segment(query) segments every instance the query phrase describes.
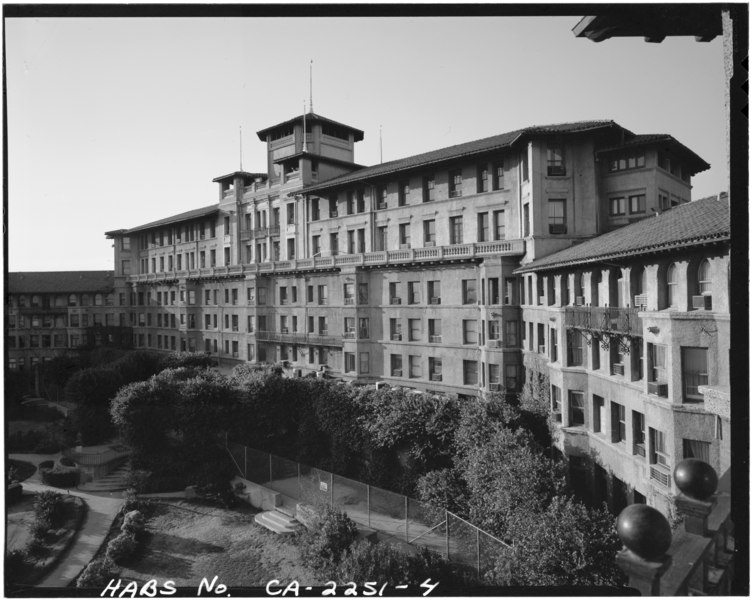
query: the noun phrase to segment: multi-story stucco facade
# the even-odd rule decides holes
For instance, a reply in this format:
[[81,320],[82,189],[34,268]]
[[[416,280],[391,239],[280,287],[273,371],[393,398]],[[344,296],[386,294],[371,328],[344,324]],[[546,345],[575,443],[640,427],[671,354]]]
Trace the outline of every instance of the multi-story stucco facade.
[[[537,273],[552,270],[540,261],[629,230],[653,230],[646,223],[673,222],[691,199],[691,176],[709,167],[699,156],[668,135],[636,135],[611,121],[588,121],[524,129],[369,167],[355,164],[354,145],[364,137],[362,131],[311,113],[259,131],[259,139],[267,144],[268,161],[265,172],[240,171],[216,178],[220,200],[213,205],[136,227],[107,232],[115,241],[115,289],[127,298],[135,346],[163,350],[208,351],[227,366],[243,362],[284,362],[294,375],[323,370],[351,382],[379,382],[469,397],[492,391],[519,392],[528,369],[541,362],[563,407],[571,391],[602,397],[606,411],[622,398],[627,416],[640,412],[648,426],[667,434],[666,454],[678,457],[676,438],[708,442],[698,431],[715,422],[707,411],[681,399],[682,363],[701,359],[681,349],[703,347],[702,338],[683,339],[684,332],[701,321],[722,340],[728,325],[726,300],[714,300],[714,310],[666,312],[657,282],[664,262],[646,263],[645,292],[648,309],[631,313],[636,334],[625,343],[641,348],[631,354],[606,334],[598,338],[617,345],[599,353],[600,369],[571,367],[561,359],[576,328],[586,340],[588,328],[572,326],[568,305],[625,307],[642,257],[583,270],[584,291],[575,294],[574,272]],[[584,436],[566,420],[560,445],[578,467],[585,448],[598,448],[602,441],[592,430]],[[630,499],[660,504],[644,483],[661,475],[636,466],[633,474],[621,471],[616,479],[635,490]],[[623,363],[664,344],[667,382],[648,379],[650,368]],[[695,268],[703,249],[676,247],[678,278]],[[723,359],[709,385],[728,382],[728,360]],[[726,464],[724,445],[713,442],[710,450],[720,466]],[[599,453],[611,463],[626,458],[607,445]],[[724,250],[711,258],[715,275],[721,277]],[[667,399],[657,403],[654,384],[667,383]],[[619,483],[613,483],[608,494],[619,505]],[[627,375],[611,375],[622,363]],[[623,276],[614,282],[616,264]],[[653,428],[655,413],[663,428]],[[646,331],[658,326],[659,338]]]
[[130,329],[125,326],[127,315],[124,298],[115,298],[113,271],[72,271],[68,272],[14,272],[8,274],[6,302],[7,325],[6,332],[7,365],[10,370],[33,371],[36,366],[50,360],[55,356],[89,346],[113,345],[130,346],[132,335]]

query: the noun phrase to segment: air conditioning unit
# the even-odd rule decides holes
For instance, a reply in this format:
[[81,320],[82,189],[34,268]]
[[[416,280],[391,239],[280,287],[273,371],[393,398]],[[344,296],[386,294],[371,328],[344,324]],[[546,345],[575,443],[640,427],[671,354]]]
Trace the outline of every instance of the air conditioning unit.
[[490,391],[494,391],[496,392],[501,391],[502,387],[501,384],[497,383],[490,383],[489,385],[489,389]]
[[436,242],[428,241],[424,243],[425,248],[426,247],[434,247]]
[[668,391],[668,387],[667,383],[659,382],[648,382],[648,393],[663,397],[667,397]]
[[549,233],[552,234],[563,234],[567,233],[567,228],[565,224],[550,224],[549,227]]
[[397,334],[393,334],[391,337],[392,341],[401,341],[402,339],[402,335],[398,333]]
[[379,203],[377,207],[380,210],[386,209],[387,208],[387,204],[385,203]]
[[612,375],[617,374],[625,376],[624,375],[624,364],[620,363],[616,363],[612,364]]
[[346,331],[343,336],[344,338],[349,339],[355,339],[355,331]]
[[330,217],[332,218],[336,218],[338,215],[338,211],[334,210],[336,211],[330,211]]
[[487,343],[487,347],[492,348],[499,348],[500,346],[500,340],[488,340]]
[[441,343],[442,341],[442,336],[440,335],[431,335],[433,336],[429,336],[429,342],[432,343]]
[[431,381],[441,382],[442,380],[442,374],[437,374],[435,373],[430,376]]
[[353,305],[355,302],[354,298],[345,298],[344,302],[346,306],[347,305]]
[[403,377],[402,370],[395,370],[392,372],[392,376],[395,377]]
[[650,468],[650,478],[658,482],[665,487],[669,487],[671,482],[671,475],[663,470],[652,465]]
[[395,305],[400,305],[401,303],[401,298],[397,297],[395,297],[390,299],[390,304]]
[[553,420],[556,422],[561,423],[562,421],[562,416],[561,412],[553,412],[552,415]]
[[538,353],[540,354],[544,354],[546,353],[546,349],[545,345],[539,345],[538,348]]
[[542,305],[546,305],[546,296],[544,295],[540,295],[539,298],[539,304]]
[[702,295],[700,296],[692,296],[692,305],[693,309],[700,310],[712,310],[712,295]]
[[289,332],[288,328],[281,328],[281,333],[286,334]]
[[582,296],[576,296],[575,299],[575,305],[578,306],[582,306],[585,304],[584,297]]
[[441,298],[437,297],[433,297],[430,299],[430,303],[434,305],[438,305],[441,304]]
[[636,308],[643,308],[643,309],[647,308],[647,297],[646,293],[641,295],[636,295],[634,298],[634,304]]

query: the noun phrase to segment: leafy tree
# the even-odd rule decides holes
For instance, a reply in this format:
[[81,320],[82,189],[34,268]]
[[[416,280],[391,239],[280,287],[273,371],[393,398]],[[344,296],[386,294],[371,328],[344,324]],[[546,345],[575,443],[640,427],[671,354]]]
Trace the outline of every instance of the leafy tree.
[[603,507],[597,510],[589,509],[580,502],[568,497],[558,496],[542,511],[518,511],[516,521],[510,525],[510,533],[515,542],[505,560],[499,561],[496,568],[489,576],[489,581],[498,585],[547,585],[552,586],[579,585],[583,586],[604,585],[620,586],[624,584],[624,576],[615,563],[614,556],[623,547],[614,527],[614,517]]
[[113,430],[109,415],[109,403],[123,383],[115,369],[105,368],[91,368],[80,371],[72,376],[66,385],[65,392],[66,399],[76,405],[71,415],[72,425],[75,431],[80,432],[83,444],[91,444],[98,443],[111,437]]
[[444,517],[444,510],[448,510],[464,518],[468,517],[468,492],[466,484],[455,469],[446,468],[429,472],[419,478],[416,486],[419,499],[423,502],[440,509],[434,516],[438,522]]
[[216,360],[209,355],[204,353],[192,352],[173,352],[161,358],[160,363],[161,369],[171,369],[184,368],[205,369],[216,366]]
[[358,535],[356,524],[343,513],[329,506],[325,506],[314,520],[311,529],[307,529],[300,535],[299,546],[301,557],[305,565],[320,572],[331,579],[337,572],[337,567],[344,555],[357,539]]

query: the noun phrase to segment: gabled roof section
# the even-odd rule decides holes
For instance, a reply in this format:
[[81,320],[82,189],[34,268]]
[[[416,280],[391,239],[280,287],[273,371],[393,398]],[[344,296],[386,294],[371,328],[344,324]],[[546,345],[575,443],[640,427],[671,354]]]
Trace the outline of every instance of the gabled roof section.
[[562,268],[583,264],[598,262],[703,244],[730,240],[730,213],[728,203],[714,196],[683,204],[654,217],[650,217],[591,239],[518,268],[513,272],[521,273]]
[[107,237],[111,237],[115,235],[126,235],[166,225],[187,221],[212,215],[219,212],[219,204],[214,204],[207,207],[192,210],[155,221],[129,229],[106,232]]
[[49,271],[47,272],[9,272],[7,282],[7,292],[12,294],[53,293],[112,292],[114,285],[114,271]]
[[[611,120],[597,120],[529,127],[420,154],[369,167],[305,188],[304,193],[346,185],[358,181],[373,179],[416,168],[424,167],[450,160],[496,150],[510,148],[519,140],[540,135],[574,133],[607,128],[622,128]],[[630,131],[624,130],[631,135]]]
[[[306,113],[306,121],[311,123],[316,122],[324,123],[343,128],[354,133],[354,141],[357,142],[364,139],[364,131],[355,128],[322,116],[312,112]],[[303,121],[303,113],[293,118],[261,130],[256,133],[261,141],[266,141],[267,134],[277,129]]]
[[681,143],[672,136],[668,134],[638,134],[619,145],[600,149],[595,153],[599,154],[644,146],[663,146],[668,150],[675,152],[683,157],[692,169],[694,174],[710,169],[710,165],[689,148]]
[[242,176],[245,182],[250,182],[257,178],[267,178],[267,173],[254,173],[242,171],[237,171],[232,173],[214,178],[212,181],[215,182],[221,182],[227,180],[233,180],[235,177]]

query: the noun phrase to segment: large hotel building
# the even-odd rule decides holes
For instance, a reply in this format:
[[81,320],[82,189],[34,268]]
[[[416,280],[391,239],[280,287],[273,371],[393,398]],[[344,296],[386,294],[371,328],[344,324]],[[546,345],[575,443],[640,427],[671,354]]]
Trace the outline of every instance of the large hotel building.
[[354,148],[364,132],[311,112],[257,132],[267,147],[267,166],[260,172],[240,171],[217,177],[218,200],[209,206],[134,227],[106,232],[115,241],[114,308],[133,329],[133,346],[166,351],[182,350],[212,353],[224,367],[243,362],[284,364],[291,377],[316,371],[357,383],[378,383],[469,397],[492,392],[519,392],[527,378],[537,378],[550,393],[557,447],[569,458],[571,482],[595,500],[606,500],[615,511],[630,502],[647,502],[667,512],[675,490],[670,471],[685,456],[701,457],[722,473],[729,467],[729,209],[727,196],[691,201],[691,177],[710,165],[670,135],[636,134],[611,121],[590,121],[531,127],[369,167],[355,164]]

